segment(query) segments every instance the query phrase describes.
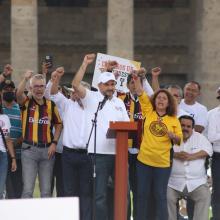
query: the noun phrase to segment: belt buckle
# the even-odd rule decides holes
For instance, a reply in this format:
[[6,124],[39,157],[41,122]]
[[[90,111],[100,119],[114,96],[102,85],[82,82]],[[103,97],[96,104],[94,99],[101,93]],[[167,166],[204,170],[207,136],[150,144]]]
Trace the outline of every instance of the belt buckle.
[[37,145],[39,146],[37,147],[42,148],[47,148],[49,145],[46,143],[42,143]]
[[33,142],[33,146],[34,146],[38,148],[47,148],[48,145],[45,143],[41,143]]

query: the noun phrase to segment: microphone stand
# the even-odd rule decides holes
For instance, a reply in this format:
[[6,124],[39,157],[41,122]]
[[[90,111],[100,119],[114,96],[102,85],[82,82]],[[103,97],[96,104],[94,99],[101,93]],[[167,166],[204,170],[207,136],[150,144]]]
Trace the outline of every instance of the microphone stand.
[[97,124],[97,120],[98,112],[102,109],[100,109],[102,102],[99,102],[96,112],[94,114],[94,119],[92,121],[92,126],[89,137],[88,141],[86,145],[87,151],[90,141],[93,130],[94,128],[94,147],[93,160],[92,164],[93,162],[93,198],[92,205],[93,209],[92,220],[95,220],[96,218],[96,200],[95,196],[96,194],[96,144]]

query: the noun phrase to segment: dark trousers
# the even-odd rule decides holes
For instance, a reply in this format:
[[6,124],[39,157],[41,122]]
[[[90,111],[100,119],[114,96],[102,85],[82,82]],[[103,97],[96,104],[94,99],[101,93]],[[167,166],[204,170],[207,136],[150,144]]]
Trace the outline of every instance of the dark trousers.
[[21,159],[17,159],[17,170],[14,172],[11,171],[11,160],[12,159],[8,158],[9,163],[7,176],[6,185],[6,195],[8,199],[12,199],[21,198],[23,187],[22,174],[22,170]]
[[212,199],[211,203],[212,207],[213,216],[212,220],[219,220],[220,218],[220,170],[219,172],[220,166],[220,153],[214,153],[212,159],[212,163],[211,167],[212,173],[212,178],[213,182],[212,187]]
[[64,197],[64,191],[63,180],[62,163],[62,153],[60,153],[56,152],[55,155],[55,161],[53,171],[52,181],[51,186],[51,194],[53,194],[54,186],[54,181],[56,185],[56,196],[59,197]]
[[137,195],[137,183],[136,168],[137,158],[137,154],[134,154],[128,153],[129,171],[129,179],[130,189],[132,193],[133,197],[133,200],[131,196],[128,209],[128,219],[130,219],[131,213],[131,204],[133,204],[133,219],[136,220],[136,213]]
[[187,205],[186,203],[187,208],[188,220],[193,220],[194,210],[194,201],[192,199],[188,198],[187,199]]
[[72,150],[65,147],[64,146],[62,157],[63,178],[64,186],[64,195],[67,197],[76,196],[80,198],[80,219],[83,220],[91,220],[92,218],[92,169],[91,160],[88,154],[79,152],[71,151]]
[[[136,220],[151,220],[151,218],[149,218],[149,206],[152,201],[150,196],[153,189],[153,197],[155,198],[156,208],[156,215],[158,220],[168,220],[167,199],[167,189],[168,181],[170,174],[170,168],[164,168],[152,167],[144,164],[138,161],[137,162],[137,211]],[[152,189],[152,185],[153,183],[153,187]]]

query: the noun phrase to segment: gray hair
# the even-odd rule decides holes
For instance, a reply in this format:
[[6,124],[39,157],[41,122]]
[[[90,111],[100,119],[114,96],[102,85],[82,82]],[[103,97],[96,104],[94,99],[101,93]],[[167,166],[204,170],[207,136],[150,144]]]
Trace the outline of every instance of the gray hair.
[[168,85],[167,89],[177,89],[179,91],[179,95],[182,99],[183,97],[183,90],[182,89],[179,85],[175,84],[170,84],[172,85]]
[[30,86],[32,87],[34,79],[35,80],[42,80],[45,85],[46,85],[46,81],[45,77],[41,74],[35,74],[37,75],[33,75],[30,80]]

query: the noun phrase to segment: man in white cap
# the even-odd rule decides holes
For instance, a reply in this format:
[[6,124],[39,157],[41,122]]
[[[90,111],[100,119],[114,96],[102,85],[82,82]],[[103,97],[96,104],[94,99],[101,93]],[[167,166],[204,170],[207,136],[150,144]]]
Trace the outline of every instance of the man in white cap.
[[[208,136],[209,141],[213,144],[213,150],[214,152],[212,158],[212,163],[211,167],[212,173],[212,178],[213,182],[212,187],[212,203],[211,201],[212,207],[213,216],[212,220],[219,220],[220,218],[220,175],[219,171],[220,163],[220,105],[217,106],[217,107],[213,109],[208,112],[208,124],[207,128]],[[216,97],[220,102],[220,87],[219,87],[216,92],[217,92],[217,97]]]
[[[85,56],[81,66],[75,76],[72,83],[73,87],[78,93],[78,94],[81,99],[85,109],[87,118],[87,129],[86,127],[87,136],[88,138],[92,125],[92,120],[94,119],[94,115],[97,110],[98,106],[100,106],[97,118],[97,125],[96,152],[94,152],[94,130],[91,136],[91,139],[88,146],[88,152],[92,155],[96,154],[96,195],[94,195],[96,199],[96,220],[106,220],[108,211],[107,202],[107,185],[109,177],[114,178],[115,147],[115,139],[107,139],[106,134],[109,127],[109,121],[129,121],[128,115],[124,105],[123,101],[118,98],[114,96],[116,81],[114,74],[109,72],[102,72],[98,80],[98,86],[99,90],[96,92],[91,91],[82,86],[80,83],[86,71],[87,66],[93,62],[95,58],[95,54],[89,54]],[[102,103],[101,105],[98,103]]]

